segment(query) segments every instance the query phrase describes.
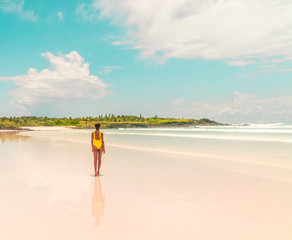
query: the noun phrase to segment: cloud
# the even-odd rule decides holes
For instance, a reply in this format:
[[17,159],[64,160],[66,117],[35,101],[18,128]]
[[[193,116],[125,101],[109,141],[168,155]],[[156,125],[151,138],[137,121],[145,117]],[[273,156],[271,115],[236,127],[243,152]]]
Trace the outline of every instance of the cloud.
[[81,4],[77,7],[76,12],[76,13],[80,18],[83,21],[88,21],[93,22],[99,20],[100,20],[100,18],[98,14],[97,15],[98,10],[94,3],[90,4]]
[[199,118],[203,117],[207,117],[229,123],[238,122],[261,122],[265,123],[272,122],[287,122],[291,121],[292,117],[292,96],[282,96],[271,98],[259,98],[254,95],[236,92],[234,96],[223,103],[219,104],[213,104],[206,102],[193,102],[192,104],[190,113],[193,114]]
[[272,73],[287,72],[291,72],[292,70],[292,68],[287,68],[283,67],[285,68],[281,67],[279,69],[279,67],[277,68],[273,67],[275,68],[269,67],[271,68],[262,68],[258,71],[263,72]]
[[104,75],[111,73],[113,70],[119,69],[123,69],[123,67],[119,66],[106,66],[102,67],[103,69],[103,70],[98,72],[99,74]]
[[57,15],[60,21],[62,21],[64,17],[62,13],[63,12],[58,12]]
[[24,7],[24,1],[16,0],[9,0],[5,1],[1,1],[0,4],[0,10],[5,13],[8,14],[15,14],[17,15],[24,20],[29,21],[35,21],[37,20],[37,16],[35,14],[33,10],[24,10],[23,5]]
[[37,104],[54,100],[77,99],[100,99],[112,93],[108,90],[109,84],[107,84],[96,76],[90,74],[89,63],[84,62],[84,60],[75,50],[70,53],[65,55],[60,54],[56,56],[49,52],[43,53],[41,55],[49,60],[51,64],[51,70],[47,69],[44,69],[39,72],[33,68],[29,69],[26,75],[23,75],[11,77],[1,77],[0,81],[7,81],[11,80],[18,88],[9,91],[8,94],[14,97],[12,103],[13,105],[28,108]]
[[292,59],[291,57],[286,57],[282,58],[278,58],[270,59],[269,62],[272,63],[282,63],[287,61],[291,61]]
[[172,106],[176,106],[181,105],[184,101],[185,100],[181,98],[176,100],[169,104]]
[[83,20],[97,20],[101,19],[110,20],[110,23],[120,25],[126,29],[126,39],[132,40],[124,42],[121,38],[114,41],[114,45],[131,44],[132,48],[141,50],[142,57],[147,58],[163,54],[165,59],[176,58],[192,59],[196,58],[209,59],[238,60],[254,58],[292,57],[292,2],[284,0],[184,0],[177,1],[173,0],[167,1],[163,0],[93,0],[91,4],[80,5],[77,12],[82,16]]
[[265,69],[270,68],[274,68],[277,66],[274,64],[269,64],[267,65],[263,65],[259,66],[259,69]]
[[239,66],[243,67],[251,64],[256,64],[256,61],[246,61],[239,60],[235,61],[227,61],[226,63],[233,66]]

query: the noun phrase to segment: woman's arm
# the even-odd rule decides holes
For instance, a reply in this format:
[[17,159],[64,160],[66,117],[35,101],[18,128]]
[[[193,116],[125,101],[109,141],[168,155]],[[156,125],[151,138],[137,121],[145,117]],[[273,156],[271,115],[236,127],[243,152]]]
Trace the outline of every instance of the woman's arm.
[[102,142],[103,152],[104,154],[105,152],[105,146],[104,142],[103,133],[101,133]]
[[93,132],[91,135],[91,146],[93,150]]

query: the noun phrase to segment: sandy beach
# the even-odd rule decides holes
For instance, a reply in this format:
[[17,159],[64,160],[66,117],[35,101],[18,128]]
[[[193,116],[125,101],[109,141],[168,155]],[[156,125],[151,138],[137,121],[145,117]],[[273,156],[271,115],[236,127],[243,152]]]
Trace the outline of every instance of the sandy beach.
[[245,162],[225,160],[218,158],[178,154],[126,147],[108,143],[102,166],[103,176],[93,178],[93,164],[90,144],[83,140],[66,139],[61,132],[54,132],[56,138],[45,136],[43,131],[19,135],[1,134],[1,170],[0,185],[1,189],[0,224],[2,229],[0,235],[1,239],[111,239],[163,239],[167,240],[200,239],[244,240],[248,239],[265,240],[290,240],[292,236],[292,168],[260,164],[256,165]]

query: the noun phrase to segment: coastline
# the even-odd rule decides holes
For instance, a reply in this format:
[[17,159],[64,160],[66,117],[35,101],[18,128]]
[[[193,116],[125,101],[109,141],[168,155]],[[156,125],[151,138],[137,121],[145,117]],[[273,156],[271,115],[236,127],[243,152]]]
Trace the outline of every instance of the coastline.
[[16,133],[20,132],[35,131],[54,131],[58,130],[73,129],[76,127],[72,126],[64,126],[66,127],[60,126],[33,126],[29,127],[22,127],[18,129],[0,129],[0,133]]
[[33,126],[29,127],[22,127],[21,129],[24,131],[52,131],[59,130],[74,129],[74,126]]
[[[102,129],[107,129],[134,128],[132,129],[139,128],[183,128],[190,127],[197,128],[195,127],[214,126],[230,126],[230,124],[214,125],[203,125],[183,124],[144,124],[126,123],[123,123],[119,124],[113,124],[102,126]],[[22,127],[19,129],[13,129],[15,128],[7,129],[0,129],[0,132],[12,132],[31,131],[44,131],[51,130],[76,129],[94,129],[94,127],[92,126],[82,126],[84,127],[78,126],[29,126],[27,127]]]
[[[176,123],[169,123],[157,124],[153,124],[133,123],[113,123],[105,125],[102,126],[103,129],[110,129],[129,128],[180,128],[191,127],[208,126],[228,126],[231,124],[202,124],[196,124],[185,122],[178,122]],[[75,129],[89,129],[94,128],[91,126],[76,126]]]
[[163,127],[167,128],[176,127],[185,127],[208,126],[227,126],[231,124],[216,123],[216,121],[204,118],[198,120],[194,119],[164,118],[155,117],[145,118],[141,116],[131,116],[123,115],[113,116],[115,115],[107,116],[104,117],[100,116],[101,117],[71,118],[58,118],[36,117],[30,117],[4,118],[0,118],[0,129],[11,129],[16,130],[22,128],[45,127],[67,127],[79,129],[91,129],[97,121],[100,123],[103,129],[133,128],[159,128]]
[[20,130],[8,129],[0,129],[0,134],[3,133],[14,133],[23,131],[24,130]]

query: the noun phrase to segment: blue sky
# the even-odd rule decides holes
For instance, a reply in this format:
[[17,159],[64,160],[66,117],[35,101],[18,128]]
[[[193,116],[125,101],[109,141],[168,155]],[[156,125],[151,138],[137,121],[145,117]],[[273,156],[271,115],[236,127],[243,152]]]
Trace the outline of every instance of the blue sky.
[[249,0],[222,0],[218,1],[200,0],[165,1],[159,0],[89,0],[56,1],[40,0],[0,0],[0,116],[19,116],[26,115],[66,117],[93,116],[107,113],[152,116],[188,118],[199,118],[206,117],[219,121],[235,123],[240,122],[266,123],[273,122],[291,122],[292,116],[292,37],[291,18],[292,4],[284,0],[260,0],[256,2]]

